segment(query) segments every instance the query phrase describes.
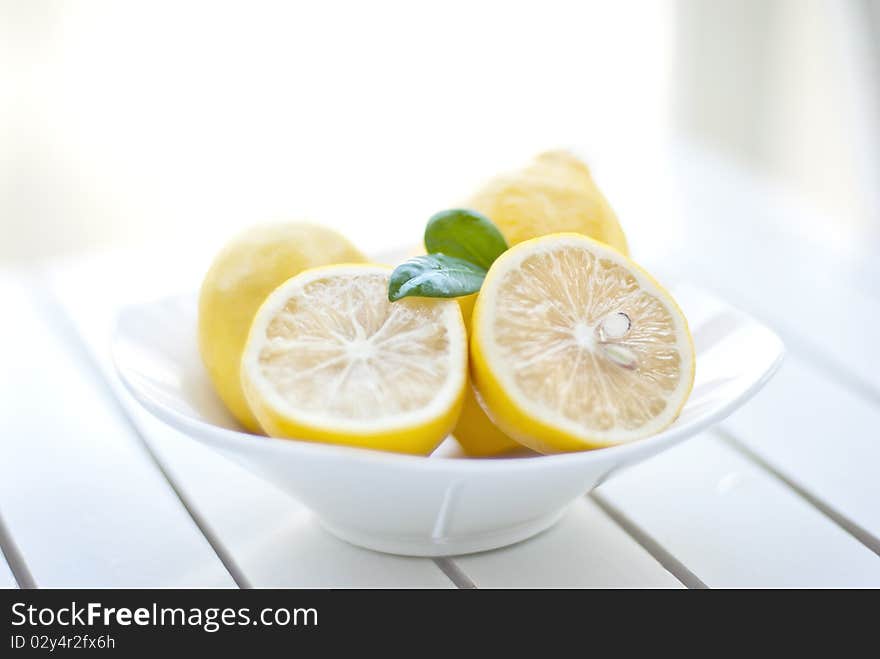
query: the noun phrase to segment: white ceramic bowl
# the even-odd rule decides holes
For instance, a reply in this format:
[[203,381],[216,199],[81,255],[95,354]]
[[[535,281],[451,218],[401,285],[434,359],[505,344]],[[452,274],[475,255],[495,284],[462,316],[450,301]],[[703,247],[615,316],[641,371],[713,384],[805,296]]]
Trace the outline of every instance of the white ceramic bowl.
[[517,542],[548,528],[561,516],[568,504],[623,468],[644,460],[718,422],[756,393],[780,366],[784,350],[780,338],[757,321],[693,287],[681,286],[672,291],[689,319],[697,351],[696,384],[677,422],[659,435],[625,445],[586,452],[547,456],[532,454],[510,458],[465,459],[450,439],[428,458],[251,435],[240,430],[213,392],[196,347],[196,297],[189,295],[126,308],[120,313],[113,340],[114,363],[123,382],[138,401],[158,418],[283,488],[314,511],[328,531],[349,542],[380,551],[409,555],[440,556],[482,551]]

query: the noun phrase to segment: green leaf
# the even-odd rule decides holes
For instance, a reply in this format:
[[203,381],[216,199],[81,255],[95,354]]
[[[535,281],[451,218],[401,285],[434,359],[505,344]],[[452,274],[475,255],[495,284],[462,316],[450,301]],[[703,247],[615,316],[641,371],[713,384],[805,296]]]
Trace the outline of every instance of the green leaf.
[[479,291],[487,270],[465,260],[442,254],[430,254],[412,258],[396,267],[390,278],[388,295],[391,302],[410,296],[440,298],[449,298],[467,295]]
[[430,254],[440,253],[467,261],[488,270],[496,258],[508,248],[506,241],[496,226],[482,214],[469,209],[451,209],[437,213],[430,218],[426,227],[424,238],[426,251]]

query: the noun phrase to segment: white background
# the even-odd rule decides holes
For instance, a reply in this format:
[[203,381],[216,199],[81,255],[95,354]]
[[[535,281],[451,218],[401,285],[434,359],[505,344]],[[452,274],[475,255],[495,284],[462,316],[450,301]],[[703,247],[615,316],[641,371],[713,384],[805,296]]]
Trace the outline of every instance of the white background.
[[805,231],[848,254],[878,234],[876,90],[876,42],[859,12],[874,0],[659,0],[503,2],[480,0],[440,2],[69,2],[0,0],[0,261],[27,261],[109,246],[192,241],[212,247],[253,222],[303,218],[336,226],[366,249],[417,242],[426,216],[461,200],[481,180],[546,148],[575,145],[586,155],[618,211],[639,206],[638,212],[621,213],[624,227],[637,249],[675,238],[675,228],[653,221],[649,196],[664,193],[662,165],[645,165],[679,137],[700,141],[795,190],[831,216],[835,226],[805,227]]

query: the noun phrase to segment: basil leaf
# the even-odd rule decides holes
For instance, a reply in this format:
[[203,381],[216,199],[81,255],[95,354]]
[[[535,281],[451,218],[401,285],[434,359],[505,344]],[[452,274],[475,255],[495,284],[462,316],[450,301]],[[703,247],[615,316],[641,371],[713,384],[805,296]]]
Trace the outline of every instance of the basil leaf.
[[390,301],[395,301],[405,297],[413,296],[439,298],[449,298],[467,295],[479,291],[487,270],[464,260],[443,254],[429,254],[412,258],[395,268],[390,277],[388,295]]
[[467,209],[451,209],[436,213],[429,219],[424,236],[425,249],[429,254],[440,253],[468,261],[487,270],[498,256],[508,248],[506,241],[496,226],[485,216],[473,210]]

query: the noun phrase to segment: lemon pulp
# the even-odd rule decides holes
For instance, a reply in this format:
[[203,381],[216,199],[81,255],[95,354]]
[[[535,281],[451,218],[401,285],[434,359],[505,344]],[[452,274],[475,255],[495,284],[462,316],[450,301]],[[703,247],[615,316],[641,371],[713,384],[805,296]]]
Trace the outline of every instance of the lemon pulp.
[[466,335],[459,308],[454,300],[410,298],[391,303],[387,296],[390,269],[380,265],[343,265],[305,271],[274,290],[257,313],[242,358],[242,382],[249,404],[261,425],[270,435],[418,454],[429,454],[454,426],[460,412],[466,379]]
[[524,242],[502,255],[493,265],[483,285],[473,314],[472,377],[493,420],[503,431],[536,451],[551,452],[608,446],[638,439],[662,430],[676,419],[692,387],[695,362],[693,344],[684,316],[671,296],[644,271],[614,250],[579,234],[556,234]]

